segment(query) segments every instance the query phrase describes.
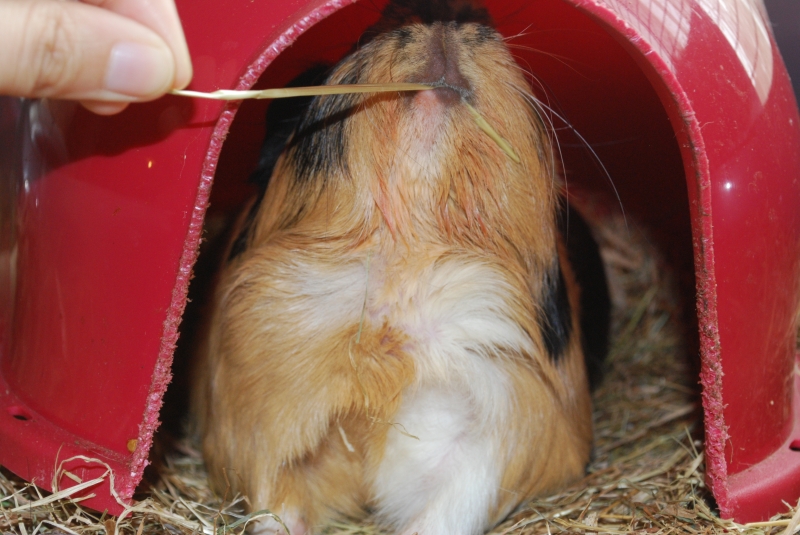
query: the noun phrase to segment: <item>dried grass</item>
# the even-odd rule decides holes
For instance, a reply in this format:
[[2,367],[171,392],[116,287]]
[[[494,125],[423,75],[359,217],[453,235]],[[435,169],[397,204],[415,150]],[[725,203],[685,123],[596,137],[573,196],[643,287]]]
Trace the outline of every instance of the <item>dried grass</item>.
[[[255,99],[277,99],[297,97],[333,95],[359,93],[373,93],[415,91],[434,89],[444,85],[436,84],[402,83],[387,83],[383,84],[345,84],[281,88],[261,90],[218,90],[210,93],[187,90],[171,90],[170,94],[177,96],[225,101]],[[506,154],[512,161],[518,164],[522,162],[511,146],[480,114],[471,104],[464,99],[463,103],[478,127],[492,139]]]
[[430,84],[408,83],[387,83],[383,84],[345,84],[281,88],[258,90],[218,90],[210,93],[187,90],[170,90],[171,95],[225,101],[255,99],[275,99],[312,96],[333,95],[359,93],[372,93],[430,90],[436,86]]
[[[664,274],[668,273],[642,236],[614,218],[600,227],[603,256],[608,266],[614,305],[613,344],[604,381],[595,394],[596,453],[585,478],[561,493],[528,503],[490,533],[494,535],[572,534],[713,535],[734,532],[769,535],[792,535],[800,525],[800,508],[775,518],[770,522],[742,525],[719,519],[704,483],[701,412],[698,406],[697,382],[683,343],[674,286]],[[184,441],[162,463],[155,483],[143,492],[135,509],[120,520],[86,510],[68,498],[47,502],[41,499],[47,494],[4,471],[0,471],[0,532],[27,535],[42,533],[85,533],[142,535],[156,533],[241,533],[249,519],[266,512],[243,516],[243,498],[217,497],[209,490],[200,454]],[[327,535],[376,535],[382,532],[370,523],[333,523],[324,530]]]

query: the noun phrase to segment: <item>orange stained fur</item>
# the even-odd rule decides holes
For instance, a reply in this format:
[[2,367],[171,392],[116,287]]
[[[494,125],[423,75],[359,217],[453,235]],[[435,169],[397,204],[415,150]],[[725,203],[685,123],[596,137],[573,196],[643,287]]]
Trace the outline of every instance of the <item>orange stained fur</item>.
[[[458,530],[466,533],[486,529],[526,499],[581,477],[591,447],[590,401],[579,339],[578,290],[557,235],[556,212],[560,197],[548,136],[529,100],[530,87],[499,37],[474,24],[416,23],[377,36],[336,66],[328,83],[436,82],[436,60],[445,62],[462,94],[512,146],[522,160],[516,164],[475,124],[453,88],[406,95],[384,94],[353,97],[339,118],[344,143],[340,162],[325,169],[298,170],[298,143],[291,141],[276,167],[242,253],[224,266],[193,403],[212,483],[218,490],[246,494],[254,511],[266,508],[287,516],[290,529],[313,531],[317,525],[334,516],[359,516],[374,509],[379,520],[400,531],[434,532],[427,506],[408,503],[408,515],[386,502],[400,490],[382,490],[392,462],[386,451],[418,451],[430,457],[423,438],[413,436],[413,425],[396,420],[418,412],[413,399],[442,399],[436,410],[445,413],[452,400],[459,407],[450,444],[456,453],[487,443],[487,478],[495,488],[481,499],[485,510]],[[567,286],[573,326],[561,360],[549,359],[541,331],[545,273],[560,264]],[[448,468],[434,468],[431,477],[447,489]],[[457,432],[462,418],[474,427]],[[487,340],[473,339],[485,328]]]

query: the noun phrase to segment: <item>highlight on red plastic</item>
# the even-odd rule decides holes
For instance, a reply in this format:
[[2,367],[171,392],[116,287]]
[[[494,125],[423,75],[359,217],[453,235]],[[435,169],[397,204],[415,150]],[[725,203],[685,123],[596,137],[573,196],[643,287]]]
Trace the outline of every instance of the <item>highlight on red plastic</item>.
[[[642,222],[681,274],[684,291],[695,295],[705,417],[707,478],[723,516],[745,521],[767,518],[800,496],[800,411],[794,352],[800,263],[800,121],[787,76],[758,0],[485,0],[499,30],[520,47],[513,49],[545,100],[570,123],[557,125],[567,181],[602,198],[614,199],[601,160],[613,180],[628,215]],[[101,474],[111,468],[120,499],[130,500],[144,470],[160,410],[213,180],[216,207],[236,203],[238,188],[257,161],[265,102],[227,103],[167,97],[111,117],[97,117],[67,102],[0,100],[0,409],[0,464],[48,489],[61,462],[80,455],[93,460],[68,470],[83,482],[102,479],[85,505],[117,514],[122,510]],[[194,62],[193,90],[280,87],[308,66],[341,58],[379,14],[375,2],[340,0],[223,3],[210,0],[177,1]],[[61,477],[59,489],[77,484],[72,477]]]

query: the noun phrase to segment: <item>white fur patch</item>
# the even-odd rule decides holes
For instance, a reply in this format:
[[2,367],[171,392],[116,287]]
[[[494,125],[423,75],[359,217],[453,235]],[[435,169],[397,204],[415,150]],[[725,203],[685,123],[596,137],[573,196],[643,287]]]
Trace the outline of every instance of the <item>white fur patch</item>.
[[268,288],[269,296],[263,300],[263,307],[270,308],[275,306],[274,299],[280,299],[286,313],[281,316],[292,319],[293,330],[298,330],[301,336],[339,329],[359,320],[362,311],[366,290],[366,263],[357,261],[343,262],[334,266],[325,263],[315,262],[313,258],[305,259],[301,257],[295,259],[291,264],[277,266],[279,270],[273,269],[273,276],[277,281],[274,286]]
[[498,271],[483,263],[456,258],[435,264],[404,291],[403,295],[387,315],[391,323],[400,327],[412,337],[411,352],[415,363],[416,383],[406,391],[395,421],[398,425],[389,431],[386,451],[373,486],[379,516],[405,533],[417,532],[421,535],[478,534],[485,528],[490,508],[495,504],[505,457],[498,430],[505,425],[511,405],[508,378],[500,364],[498,348],[532,351],[531,341],[521,327],[512,319],[508,303],[513,293]]
[[378,515],[386,522],[409,534],[432,535],[464,535],[481,533],[487,521],[488,510],[495,502],[501,475],[498,454],[497,436],[477,419],[473,401],[462,392],[430,388],[424,388],[405,399],[396,419],[396,424],[405,430],[405,434],[394,428],[390,431],[384,458],[374,484]]

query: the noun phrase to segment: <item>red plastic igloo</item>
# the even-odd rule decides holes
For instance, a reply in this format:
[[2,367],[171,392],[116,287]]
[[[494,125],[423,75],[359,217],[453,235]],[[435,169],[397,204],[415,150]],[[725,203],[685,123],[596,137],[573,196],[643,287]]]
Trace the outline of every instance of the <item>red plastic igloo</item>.
[[[766,518],[800,497],[800,396],[795,349],[800,272],[800,120],[785,70],[759,0],[486,0],[501,33],[515,37],[518,58],[547,89],[549,99],[592,146],[615,183],[626,210],[644,223],[672,261],[684,269],[695,291],[706,431],[707,477],[723,516],[745,521]],[[2,100],[0,114],[0,464],[48,489],[59,462],[80,454],[104,462],[71,461],[70,469],[85,481],[112,469],[117,495],[128,501],[142,476],[165,389],[212,183],[242,182],[257,160],[265,102],[227,103],[167,97],[109,118],[94,116],[69,102]],[[376,2],[341,0],[238,2],[180,0],[178,4],[195,66],[194,90],[280,87],[310,65],[340,58],[380,13]],[[567,176],[589,190],[608,191],[608,178],[568,129],[559,132]],[[107,477],[84,504],[119,513]],[[61,488],[76,483],[62,477]]]

